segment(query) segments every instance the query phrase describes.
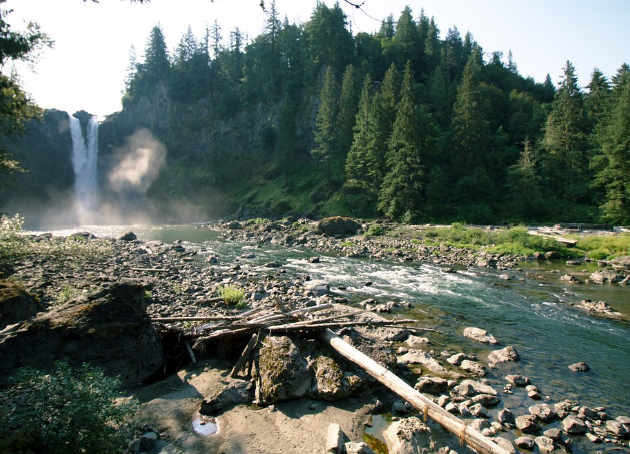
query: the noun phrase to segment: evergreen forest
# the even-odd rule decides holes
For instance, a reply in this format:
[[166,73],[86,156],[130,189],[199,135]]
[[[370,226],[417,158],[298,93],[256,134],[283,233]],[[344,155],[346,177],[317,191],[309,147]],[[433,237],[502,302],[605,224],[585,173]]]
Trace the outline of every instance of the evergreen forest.
[[367,218],[383,217],[407,223],[442,222],[497,223],[508,222],[605,222],[617,225],[630,225],[630,67],[624,62],[610,79],[595,67],[586,86],[580,86],[573,63],[549,70],[563,75],[554,82],[549,75],[542,83],[521,75],[511,53],[485,52],[470,32],[462,36],[456,26],[445,31],[422,10],[414,12],[408,7],[383,21],[378,32],[353,34],[341,6],[318,3],[307,22],[298,25],[282,19],[273,1],[268,3],[263,33],[250,39],[237,29],[225,34],[216,21],[199,38],[189,28],[173,51],[168,49],[160,26],[153,27],[141,60],[132,51],[123,102],[124,109],[163,89],[175,105],[194,106],[206,101],[220,118],[234,118],[246,111],[264,112],[265,120],[258,133],[259,152],[248,155],[225,146],[188,165],[203,173],[203,184],[227,191],[235,204],[271,211],[263,214],[345,214]]

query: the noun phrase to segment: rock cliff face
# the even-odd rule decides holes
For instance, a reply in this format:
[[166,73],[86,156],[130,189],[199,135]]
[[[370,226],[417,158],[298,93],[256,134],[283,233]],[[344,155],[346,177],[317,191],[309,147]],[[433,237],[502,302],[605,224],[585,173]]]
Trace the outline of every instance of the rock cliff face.
[[19,147],[15,152],[16,157],[28,172],[2,178],[9,184],[0,190],[0,211],[15,212],[25,215],[29,221],[39,219],[44,209],[66,199],[74,184],[74,172],[72,166],[72,142],[70,134],[67,113],[56,110],[47,110],[41,122],[31,121],[26,126],[26,132],[19,142]]

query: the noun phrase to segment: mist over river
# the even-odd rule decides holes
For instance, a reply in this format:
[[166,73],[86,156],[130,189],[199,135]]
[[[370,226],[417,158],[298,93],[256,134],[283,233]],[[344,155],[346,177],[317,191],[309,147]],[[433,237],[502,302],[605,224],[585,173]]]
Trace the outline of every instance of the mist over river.
[[[375,261],[369,259],[317,254],[307,248],[264,245],[228,240],[223,234],[205,227],[191,225],[163,226],[87,226],[80,229],[52,230],[53,234],[69,234],[78,231],[89,231],[99,237],[115,237],[131,229],[141,240],[182,241],[186,248],[197,250],[196,262],[201,266],[211,266],[204,263],[205,256],[216,255],[220,260],[217,266],[228,267],[236,264],[276,275],[279,270],[263,268],[261,264],[274,260],[281,262],[286,273],[278,276],[281,280],[307,274],[313,279],[329,280],[333,294],[356,303],[371,297],[380,302],[407,301],[412,304],[412,309],[397,311],[397,315],[420,319],[420,325],[439,329],[442,333],[427,333],[433,350],[474,353],[484,362],[488,353],[496,348],[464,338],[461,333],[466,326],[484,328],[498,339],[501,346],[513,345],[521,356],[521,362],[501,364],[487,376],[495,384],[505,384],[504,376],[513,373],[526,375],[553,404],[569,397],[591,407],[603,406],[611,417],[630,414],[630,326],[623,322],[598,318],[570,305],[586,298],[605,301],[617,311],[630,315],[630,289],[620,285],[568,284],[559,280],[560,275],[586,269],[593,272],[597,266],[590,263],[568,269],[563,263],[532,262],[518,263],[519,268],[503,271],[487,268],[459,268],[456,273],[445,273],[442,267],[424,263]],[[528,407],[537,403],[527,398],[524,388],[515,388],[513,395],[501,394],[502,403],[493,413],[504,406],[524,415]],[[580,361],[586,362],[592,370],[585,373],[573,373],[567,366]],[[256,259],[240,258],[246,252],[255,252]],[[309,263],[309,257],[320,256],[320,263]]]

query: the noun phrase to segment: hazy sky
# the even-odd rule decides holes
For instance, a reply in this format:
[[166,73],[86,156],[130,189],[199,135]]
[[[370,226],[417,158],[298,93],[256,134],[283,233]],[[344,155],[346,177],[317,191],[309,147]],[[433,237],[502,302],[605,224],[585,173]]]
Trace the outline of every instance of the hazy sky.
[[[24,20],[36,21],[56,43],[54,49],[46,51],[34,74],[19,68],[24,86],[41,106],[74,112],[81,109],[101,116],[121,110],[120,98],[131,45],[135,46],[138,58],[142,57],[151,28],[159,23],[165,34],[169,50],[174,48],[189,24],[198,38],[203,34],[206,24],[212,25],[216,19],[221,26],[226,44],[229,33],[236,27],[254,37],[262,31],[265,16],[257,0],[153,0],[149,3],[140,4],[117,0],[102,0],[98,3],[79,0],[8,0],[5,6],[15,11],[6,18],[16,30],[22,28]],[[630,63],[630,1],[626,0],[382,0],[365,0],[362,13],[341,0],[340,4],[346,13],[354,32],[371,32],[379,29],[380,23],[372,18],[383,19],[391,13],[396,20],[405,6],[409,4],[416,19],[423,7],[429,17],[434,16],[443,38],[450,27],[457,26],[462,36],[469,30],[488,56],[493,51],[511,52],[520,73],[542,83],[548,73],[554,82],[558,82],[567,59],[576,66],[581,86],[588,84],[593,68],[598,66],[609,78],[625,62]],[[287,16],[291,22],[307,22],[317,0],[277,0],[276,5],[281,17]],[[331,7],[335,0],[324,0]]]

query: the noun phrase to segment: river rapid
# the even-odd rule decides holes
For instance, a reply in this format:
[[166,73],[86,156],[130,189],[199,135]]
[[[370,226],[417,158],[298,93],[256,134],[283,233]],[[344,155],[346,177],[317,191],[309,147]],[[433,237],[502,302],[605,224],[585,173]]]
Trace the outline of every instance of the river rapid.
[[[489,379],[496,384],[505,384],[504,375],[515,373],[526,375],[552,403],[574,398],[582,405],[605,408],[609,416],[630,415],[630,325],[624,322],[598,318],[570,305],[586,298],[605,301],[619,312],[630,315],[630,289],[617,285],[569,284],[558,279],[563,273],[576,271],[576,266],[568,270],[564,264],[527,262],[520,263],[518,268],[506,271],[475,267],[457,269],[456,273],[445,273],[444,268],[436,265],[413,262],[372,261],[368,259],[316,254],[305,248],[262,245],[227,240],[218,232],[197,226],[88,226],[80,228],[101,237],[115,237],[130,229],[142,240],[159,240],[169,243],[180,240],[189,248],[197,248],[200,267],[207,255],[216,255],[224,265],[242,261],[243,252],[256,251],[256,262],[281,261],[287,277],[307,274],[313,279],[329,280],[333,294],[355,303],[372,297],[379,302],[406,301],[411,303],[412,309],[396,312],[402,316],[416,318],[424,325],[439,329],[441,333],[427,333],[435,352],[445,351],[475,353],[483,362],[490,351],[497,348],[469,340],[461,335],[466,326],[480,327],[495,335],[501,346],[514,345],[521,358],[521,362],[503,364],[490,371]],[[513,395],[503,393],[501,407],[511,408],[516,414],[527,414],[527,407],[537,403],[525,397],[524,389],[515,388]],[[572,372],[567,366],[580,361],[586,362],[592,370],[585,373]],[[51,230],[60,235],[75,233],[78,229]],[[595,265],[586,264],[577,269],[595,271]],[[316,255],[320,257],[320,263],[310,263],[308,259]]]

